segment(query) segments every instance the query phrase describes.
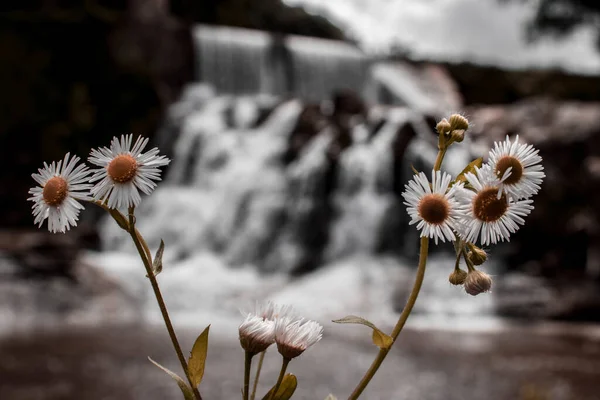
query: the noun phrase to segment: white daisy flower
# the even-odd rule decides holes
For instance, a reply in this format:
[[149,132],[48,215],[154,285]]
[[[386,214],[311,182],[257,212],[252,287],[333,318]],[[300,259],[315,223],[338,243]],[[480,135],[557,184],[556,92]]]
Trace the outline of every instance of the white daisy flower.
[[411,218],[410,225],[417,223],[417,229],[421,231],[421,237],[433,238],[437,245],[438,239],[454,241],[456,237],[453,231],[457,229],[459,215],[456,208],[458,204],[455,198],[456,194],[462,186],[460,182],[448,189],[451,179],[449,174],[439,171],[432,171],[432,184],[430,184],[425,174],[421,172],[408,182],[402,195],[406,199],[404,203],[407,207],[407,211]]
[[500,241],[509,241],[511,233],[515,233],[524,222],[523,217],[527,216],[533,209],[532,200],[514,200],[504,192],[500,192],[500,199],[497,195],[500,187],[500,183],[489,165],[485,165],[481,168],[476,169],[476,174],[470,173],[465,174],[467,181],[474,190],[462,188],[456,196],[460,204],[458,208],[460,216],[459,234],[468,242],[475,243],[479,236],[482,245],[495,244]]
[[156,187],[155,181],[160,181],[160,167],[169,164],[170,160],[164,156],[158,156],[159,150],[154,148],[145,153],[141,152],[150,140],[139,136],[132,148],[133,135],[122,135],[120,141],[115,136],[111,143],[110,149],[105,147],[92,150],[88,159],[90,163],[102,167],[95,170],[90,182],[100,181],[90,190],[96,200],[106,201],[108,208],[124,208],[138,205],[141,200],[138,190],[149,195]]
[[[518,144],[518,134],[512,143],[507,135],[505,142],[495,142],[495,146],[489,153],[489,158],[488,162],[492,170],[500,181],[500,191],[503,191],[515,199],[519,199],[528,198],[535,194],[539,191],[542,181],[545,176],[541,163],[542,159],[538,154],[539,150],[534,149],[532,145]],[[501,197],[501,192],[499,192],[497,197]]]
[[75,156],[69,160],[70,155],[68,152],[63,159],[57,163],[53,162],[49,165],[44,162],[44,168],[38,169],[38,173],[32,174],[33,179],[41,186],[32,188],[28,192],[33,196],[27,199],[34,202],[33,209],[34,223],[41,227],[44,220],[48,218],[48,230],[54,233],[69,230],[71,226],[76,226],[79,213],[84,207],[76,200],[90,200],[89,191],[92,185],[88,184],[90,171],[84,164],[77,165],[81,158]]
[[249,313],[246,318],[239,327],[239,337],[241,346],[244,350],[253,354],[257,354],[266,350],[269,346],[275,342],[275,322]]
[[309,347],[321,340],[323,332],[323,327],[318,323],[314,321],[309,321],[302,319],[293,320],[293,318],[285,317],[278,319],[275,323],[275,340],[280,354],[286,359],[290,360],[300,355]]

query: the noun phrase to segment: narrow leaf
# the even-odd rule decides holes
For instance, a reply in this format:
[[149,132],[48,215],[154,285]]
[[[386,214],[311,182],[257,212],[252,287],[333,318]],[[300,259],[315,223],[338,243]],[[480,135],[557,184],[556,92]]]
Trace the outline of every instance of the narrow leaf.
[[457,177],[455,180],[455,184],[457,182],[466,182],[466,179],[465,174],[469,172],[474,173],[476,168],[481,168],[483,162],[483,158],[477,158],[468,164],[463,170]]
[[161,241],[158,249],[154,257],[152,269],[155,276],[159,274],[162,271],[163,267],[162,260],[164,249],[164,242],[161,238]]
[[393,339],[378,328],[374,324],[367,320],[363,318],[356,316],[350,315],[343,318],[336,320],[331,321],[335,323],[346,324],[359,324],[367,326],[373,329],[373,333],[372,337],[373,343],[377,346],[381,348],[389,348],[393,342]]
[[295,392],[297,385],[297,379],[295,375],[291,374],[286,374],[284,377],[280,386],[277,391],[277,393],[271,398],[273,392],[275,387],[271,388],[268,393],[264,396],[262,400],[289,400]]
[[198,337],[194,343],[188,363],[189,374],[193,384],[197,387],[201,382],[204,374],[205,364],[208,346],[208,338],[210,325],[205,328],[205,329]]
[[159,364],[153,360],[148,356],[149,361],[162,370],[174,379],[178,385],[182,392],[185,400],[195,400],[194,394],[185,381],[176,374],[168,369]]

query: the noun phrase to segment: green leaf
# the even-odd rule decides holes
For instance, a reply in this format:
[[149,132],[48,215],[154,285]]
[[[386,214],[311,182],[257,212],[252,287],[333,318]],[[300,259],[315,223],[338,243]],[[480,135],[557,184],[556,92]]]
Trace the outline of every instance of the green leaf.
[[208,338],[210,325],[205,328],[205,329],[198,337],[194,343],[188,363],[189,374],[193,384],[197,387],[201,382],[204,374],[208,345]]
[[468,164],[463,170],[457,177],[454,182],[454,183],[461,182],[466,182],[466,179],[465,174],[469,172],[474,173],[476,168],[481,168],[483,162],[483,158],[477,158]]
[[164,241],[161,239],[159,247],[154,258],[153,263],[152,269],[155,276],[159,274],[162,270],[163,267],[162,260],[164,249]]
[[153,360],[148,356],[149,361],[162,370],[174,379],[178,385],[182,392],[185,400],[195,400],[194,394],[192,390],[183,379],[176,374]]
[[373,330],[372,339],[373,343],[377,346],[383,349],[389,348],[393,344],[393,339],[378,328],[374,324],[369,321],[357,316],[350,315],[343,318],[336,320],[331,321],[335,323],[346,324],[359,324],[364,325],[369,327]]
[[264,396],[262,400],[287,400],[291,398],[295,391],[297,386],[297,379],[295,375],[291,374],[285,375],[279,388],[278,389],[276,394],[271,399],[271,396],[275,388],[275,387],[271,388],[268,393]]

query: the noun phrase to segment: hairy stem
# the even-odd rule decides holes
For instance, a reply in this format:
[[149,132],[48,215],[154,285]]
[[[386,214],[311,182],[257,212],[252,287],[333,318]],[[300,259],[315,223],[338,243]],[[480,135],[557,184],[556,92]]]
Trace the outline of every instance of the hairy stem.
[[266,350],[262,352],[261,352],[258,365],[257,368],[253,385],[252,394],[251,392],[250,400],[254,400],[256,395],[256,392],[259,380],[262,367],[266,352]]
[[130,206],[129,213],[129,227],[128,231],[143,262],[145,268],[162,315],[166,328],[185,375],[197,400],[203,400],[197,388],[193,383],[189,374],[188,366],[177,338],[172,324],[163,298],[157,281],[153,271],[151,262],[148,256],[149,251],[147,245],[145,246],[141,235],[135,227],[134,209]]
[[246,350],[245,355],[245,362],[244,377],[243,396],[243,400],[248,400],[249,398],[249,388],[250,376],[252,360],[254,354]]

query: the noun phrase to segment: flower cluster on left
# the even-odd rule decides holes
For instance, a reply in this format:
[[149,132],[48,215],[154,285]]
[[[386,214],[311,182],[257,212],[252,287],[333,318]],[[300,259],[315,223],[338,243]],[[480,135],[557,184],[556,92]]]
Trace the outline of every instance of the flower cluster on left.
[[160,167],[168,165],[170,161],[167,157],[158,155],[159,151],[156,147],[143,153],[149,139],[140,137],[133,144],[133,134],[113,138],[110,146],[92,150],[88,159],[89,163],[97,167],[91,169],[80,161],[78,156],[71,157],[68,152],[63,160],[45,165],[31,176],[39,184],[28,192],[32,195],[28,200],[34,203],[33,207],[34,223],[40,226],[48,219],[48,230],[54,233],[64,232],[77,225],[80,211],[84,208],[80,201],[93,201],[110,209],[118,209],[137,206],[141,200],[140,191],[149,195],[156,187],[156,181],[160,180]]

